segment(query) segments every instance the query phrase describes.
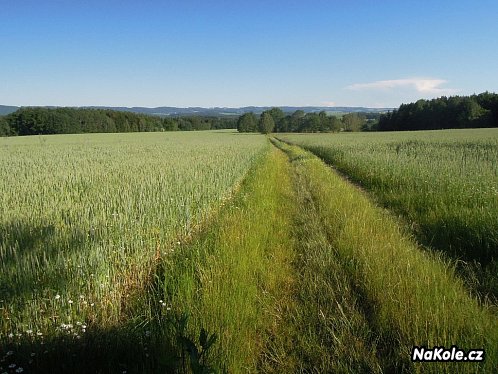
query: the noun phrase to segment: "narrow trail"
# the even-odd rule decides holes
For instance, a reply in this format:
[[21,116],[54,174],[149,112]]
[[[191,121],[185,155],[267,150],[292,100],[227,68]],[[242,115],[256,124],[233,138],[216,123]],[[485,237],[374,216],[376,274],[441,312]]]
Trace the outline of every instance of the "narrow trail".
[[292,350],[298,363],[294,371],[305,372],[367,372],[371,373],[382,372],[382,367],[376,355],[375,335],[363,313],[358,296],[350,279],[327,236],[327,232],[320,217],[312,195],[307,184],[301,168],[290,158],[293,186],[298,210],[294,220],[293,232],[295,240],[294,250],[296,259],[293,265],[297,279],[294,307],[287,316],[290,326],[289,331],[293,331],[292,339],[294,346]]
[[[351,284],[351,299],[365,322],[361,325],[367,337],[367,352],[375,353],[383,372],[473,372],[497,367],[498,333],[495,316],[489,308],[480,305],[477,299],[468,294],[464,286],[451,267],[439,258],[426,253],[402,229],[394,217],[375,205],[362,191],[357,189],[328,167],[314,155],[298,147],[273,140],[275,145],[285,151],[292,163],[294,172],[298,175],[310,196],[308,206],[313,207],[318,219],[313,230],[313,236],[321,229],[328,244],[332,250],[328,252],[329,257],[334,257],[339,265],[339,272],[346,274],[345,284]],[[410,358],[412,346],[423,346],[430,347],[450,347],[455,344],[464,349],[479,348],[486,350],[487,361],[472,363],[412,363]],[[354,357],[349,343],[349,357]],[[334,304],[326,304],[330,309],[334,309]],[[334,291],[341,288],[336,283]],[[360,372],[371,372],[371,368]]]

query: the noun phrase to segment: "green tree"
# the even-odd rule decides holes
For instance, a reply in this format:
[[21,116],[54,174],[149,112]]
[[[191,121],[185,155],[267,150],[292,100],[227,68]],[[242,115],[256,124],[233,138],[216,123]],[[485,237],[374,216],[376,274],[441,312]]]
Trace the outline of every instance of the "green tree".
[[266,134],[271,133],[273,130],[275,126],[275,122],[274,122],[273,118],[269,112],[263,112],[261,116],[258,124],[258,128],[261,133]]
[[7,136],[12,135],[12,132],[8,122],[5,118],[0,116],[0,136]]
[[285,125],[285,115],[283,111],[279,108],[278,107],[274,107],[267,112],[271,115],[275,125],[274,130],[274,131],[279,132],[283,132],[283,128]]
[[256,132],[257,130],[258,125],[256,116],[251,112],[244,114],[240,116],[237,122],[237,128],[238,132]]
[[342,119],[345,131],[360,131],[363,125],[366,121],[366,118],[356,113],[349,113],[345,115],[344,115]]

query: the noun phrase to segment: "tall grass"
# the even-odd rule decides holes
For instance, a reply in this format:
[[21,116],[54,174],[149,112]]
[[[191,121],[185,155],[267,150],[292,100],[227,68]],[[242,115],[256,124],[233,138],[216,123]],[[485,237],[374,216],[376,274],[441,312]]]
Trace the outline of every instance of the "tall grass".
[[[495,316],[467,293],[461,281],[455,276],[453,268],[439,258],[419,249],[391,215],[373,205],[365,195],[336,174],[317,158],[297,147],[282,145],[293,160],[299,174],[305,179],[323,225],[326,229],[328,238],[342,260],[345,268],[354,279],[356,288],[363,297],[362,302],[366,308],[369,323],[379,336],[384,349],[380,351],[384,367],[388,370],[414,370],[422,372],[474,372],[480,369],[494,370],[498,365],[498,327]],[[426,364],[414,365],[409,362],[410,352],[413,345],[438,346],[486,349],[486,362],[478,364]]]
[[201,137],[196,133],[113,134],[0,138],[0,342],[3,347],[25,340],[45,339],[70,333],[77,340],[88,329],[113,329],[127,319],[142,298],[142,289],[149,280],[157,261],[195,231],[200,223],[208,217],[213,208],[220,206],[241,181],[250,167],[268,145],[263,136],[236,136],[229,132],[203,132]]
[[402,215],[410,224],[420,242],[429,247],[443,251],[456,258],[479,262],[483,267],[478,269],[478,275],[481,279],[481,292],[498,294],[498,253],[498,129],[473,129],[467,130],[424,131],[419,132],[354,134],[286,135],[282,138],[298,144],[315,153],[371,192],[376,201]]
[[[213,220],[203,233],[185,246],[179,246],[174,254],[165,258],[162,303],[162,318],[174,323],[163,324],[162,336],[170,339],[161,345],[173,347],[170,357],[182,357],[182,345],[177,338],[187,337],[193,343],[198,341],[202,329],[217,336],[217,340],[208,353],[204,365],[222,372],[240,373],[260,370],[262,366],[281,359],[266,343],[282,323],[285,305],[290,302],[293,285],[292,261],[293,247],[291,236],[293,211],[292,190],[288,165],[284,155],[273,149],[249,175],[242,185],[239,193],[232,202],[221,211],[220,216]],[[183,315],[189,317],[185,332],[179,332],[178,327]],[[169,370],[181,368],[181,362],[170,362]]]
[[304,174],[299,166],[300,160],[293,160],[291,172],[293,176],[293,181],[297,211],[294,220],[293,230],[295,246],[295,257],[293,264],[296,279],[295,302],[289,306],[286,318],[288,343],[284,348],[294,363],[294,367],[279,366],[275,372],[312,372],[371,373],[382,372],[382,367],[378,357],[376,333],[371,328],[366,317],[361,298],[356,291],[353,279],[347,272],[341,259],[328,237],[326,228],[315,203]]

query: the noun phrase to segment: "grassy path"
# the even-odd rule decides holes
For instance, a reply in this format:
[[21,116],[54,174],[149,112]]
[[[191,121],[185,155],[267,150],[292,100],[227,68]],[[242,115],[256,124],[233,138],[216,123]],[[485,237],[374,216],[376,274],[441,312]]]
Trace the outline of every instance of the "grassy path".
[[[337,175],[315,156],[299,148],[274,141],[286,153],[273,149],[244,182],[239,195],[201,235],[166,263],[160,314],[164,325],[160,335],[169,339],[158,346],[171,347],[168,356],[178,358],[167,363],[170,370],[212,370],[225,372],[472,372],[495,368],[498,337],[495,317],[467,293],[451,267],[441,260],[422,251],[402,230],[394,218],[376,206],[361,192]],[[484,363],[438,364],[413,364],[410,360],[411,348],[415,345],[450,347],[455,344],[464,349],[485,348],[488,356]],[[216,340],[211,347],[205,342],[214,335]]]
[[[170,370],[183,370],[191,364],[194,350],[194,366],[230,372],[381,372],[381,366],[376,356],[374,336],[358,304],[349,276],[342,268],[329,241],[302,175],[296,173],[287,156],[274,148],[244,182],[239,195],[200,237],[180,250],[177,256],[171,256],[166,263],[162,315],[168,321],[160,335],[171,338],[161,346],[170,346],[168,356],[179,358],[168,363]],[[198,355],[202,350],[202,330],[217,336],[217,342],[198,360]]]
[[[441,260],[420,250],[410,237],[405,234],[393,217],[374,205],[363,193],[341,178],[316,157],[300,148],[279,143],[292,160],[297,172],[305,181],[329,242],[335,250],[343,268],[354,281],[354,288],[361,297],[361,306],[369,323],[375,334],[379,350],[378,356],[385,371],[452,372],[473,372],[485,369],[497,369],[498,331],[495,315],[478,304],[477,300],[468,295],[460,280],[454,275],[454,270]],[[454,344],[464,349],[477,348],[486,348],[486,363],[436,364],[412,364],[409,359],[412,345],[417,345],[450,347]]]

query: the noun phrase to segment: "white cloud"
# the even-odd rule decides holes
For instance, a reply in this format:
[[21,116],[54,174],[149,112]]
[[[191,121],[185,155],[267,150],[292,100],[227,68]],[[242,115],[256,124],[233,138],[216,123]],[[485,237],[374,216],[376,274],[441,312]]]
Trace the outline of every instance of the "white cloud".
[[328,101],[320,103],[323,105],[321,106],[329,107],[333,107],[337,106],[336,102],[332,101]]
[[413,89],[420,94],[429,95],[450,95],[459,92],[458,89],[439,87],[448,82],[442,79],[426,78],[404,78],[406,79],[384,80],[367,83],[358,83],[347,86],[347,89],[358,91],[371,90],[377,90],[388,91],[402,88],[407,89]]

